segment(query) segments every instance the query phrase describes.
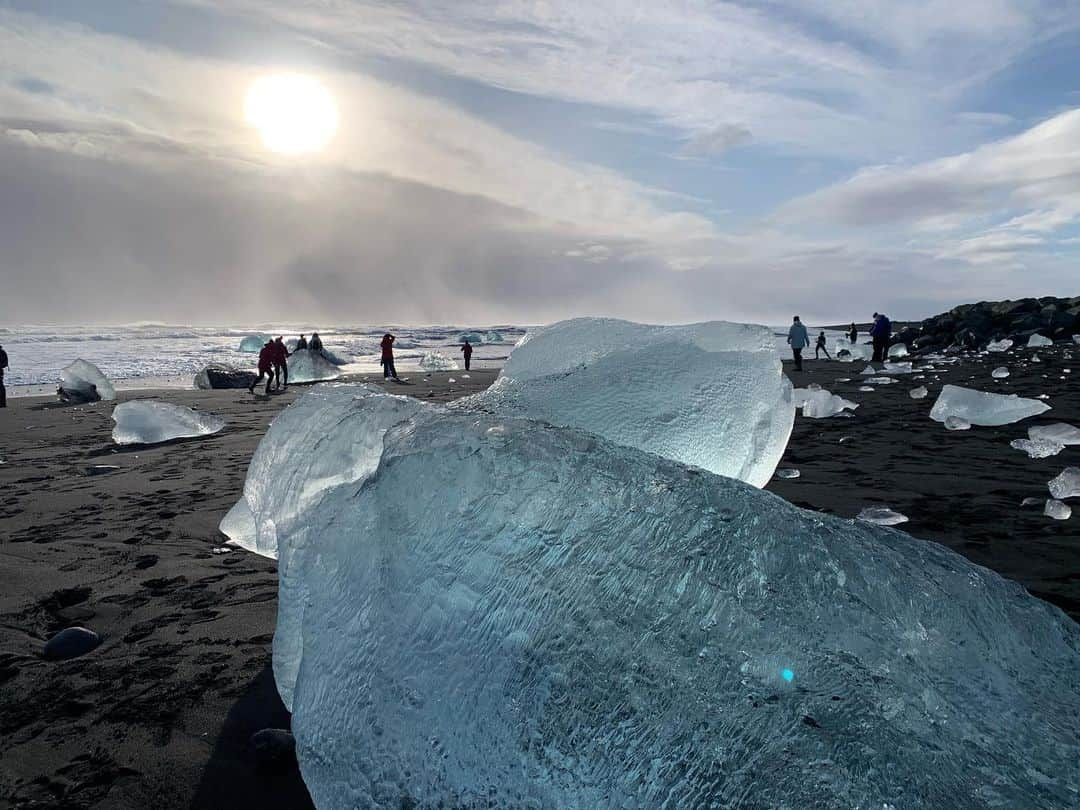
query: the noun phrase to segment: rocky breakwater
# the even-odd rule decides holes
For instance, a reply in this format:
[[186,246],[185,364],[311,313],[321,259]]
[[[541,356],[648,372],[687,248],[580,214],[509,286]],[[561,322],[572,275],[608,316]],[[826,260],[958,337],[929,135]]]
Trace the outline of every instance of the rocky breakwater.
[[981,302],[957,306],[947,312],[926,319],[917,325],[910,325],[894,334],[893,343],[904,343],[914,351],[940,351],[951,347],[973,349],[985,347],[989,342],[1008,338],[1017,343],[1026,343],[1032,335],[1039,334],[1052,340],[1067,340],[1080,333],[1080,296],[1069,298],[1046,297],[994,302]]

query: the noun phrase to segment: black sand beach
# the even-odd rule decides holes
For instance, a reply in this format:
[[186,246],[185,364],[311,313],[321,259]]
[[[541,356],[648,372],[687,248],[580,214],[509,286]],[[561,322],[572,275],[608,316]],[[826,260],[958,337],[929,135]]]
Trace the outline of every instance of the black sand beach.
[[[289,725],[269,668],[277,589],[274,562],[239,550],[222,554],[218,522],[239,496],[251,454],[273,416],[304,390],[297,388],[264,400],[239,391],[125,392],[120,400],[155,397],[221,414],[229,423],[225,431],[210,437],[151,447],[116,448],[110,440],[112,403],[59,407],[45,398],[15,399],[0,417],[0,557],[4,586],[0,594],[0,808],[303,808],[311,805],[294,763],[260,764],[248,742],[252,732]],[[1008,445],[1035,423],[1080,422],[1080,367],[1067,375],[1073,346],[1038,350],[1043,363],[1026,365],[1032,351],[968,358],[918,379],[899,375],[895,384],[860,393],[862,363],[808,362],[802,374],[786,369],[798,387],[813,382],[860,404],[852,418],[798,419],[782,465],[802,471],[796,480],[773,480],[768,489],[798,505],[851,518],[868,505],[886,504],[910,517],[903,530],[936,541],[1027,586],[1030,591],[1080,616],[1080,515],[1059,523],[1019,503],[1026,497],[1047,498],[1046,482],[1067,466],[1080,464],[1080,447],[1070,447],[1055,457],[1035,461]],[[1031,397],[1046,392],[1053,410],[1018,424],[950,433],[927,416],[941,385],[950,383]],[[474,370],[467,381],[458,373],[417,374],[395,391],[442,402],[489,386],[496,372]],[[60,662],[42,660],[42,647],[52,634],[69,625],[84,625],[103,635],[103,645],[81,658]],[[911,400],[908,390],[924,383],[931,392],[924,400]],[[1008,364],[1010,378],[993,381],[990,369]]]

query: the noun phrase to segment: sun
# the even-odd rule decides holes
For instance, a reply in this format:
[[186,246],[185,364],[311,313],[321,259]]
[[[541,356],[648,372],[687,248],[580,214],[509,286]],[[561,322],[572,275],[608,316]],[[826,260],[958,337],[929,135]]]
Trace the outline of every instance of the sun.
[[244,110],[246,120],[258,130],[265,145],[274,152],[286,154],[301,154],[318,152],[325,148],[333,138],[338,128],[338,109],[331,94],[314,78],[295,74],[264,75],[253,82],[246,95]]

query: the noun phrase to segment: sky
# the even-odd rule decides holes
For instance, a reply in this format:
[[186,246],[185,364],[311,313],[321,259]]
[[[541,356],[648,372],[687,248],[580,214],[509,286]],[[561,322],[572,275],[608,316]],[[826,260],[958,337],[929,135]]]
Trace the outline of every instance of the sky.
[[[796,312],[812,323],[864,321],[876,310],[899,320],[925,317],[967,301],[1043,295],[1080,295],[1080,0],[751,0],[744,2],[572,0],[0,0],[0,323],[166,323],[221,324],[307,319],[333,323],[539,323],[579,315],[616,316],[657,323],[721,319],[783,324]],[[259,77],[285,73],[317,79],[337,103],[340,127],[325,149],[302,156],[273,153],[244,115],[245,93]]]

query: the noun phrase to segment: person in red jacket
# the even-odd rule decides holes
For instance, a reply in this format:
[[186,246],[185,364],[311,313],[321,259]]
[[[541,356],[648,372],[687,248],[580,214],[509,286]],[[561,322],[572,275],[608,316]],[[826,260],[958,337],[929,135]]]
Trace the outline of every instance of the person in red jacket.
[[393,349],[393,344],[396,337],[387,332],[382,339],[380,344],[381,350],[381,362],[384,372],[384,379],[391,377],[396,381],[399,381],[394,364]]
[[284,386],[287,390],[288,382],[288,372],[287,359],[289,355],[287,348],[283,342],[283,336],[278,336],[274,342],[274,357],[273,361],[275,380],[275,390],[280,390],[282,379],[284,380]]
[[466,339],[460,349],[464,356],[465,370],[470,371],[471,357],[473,353],[473,348],[470,342]]
[[264,373],[267,378],[265,390],[266,395],[270,395],[271,385],[274,379],[274,363],[277,352],[273,341],[268,340],[259,352],[258,365],[258,376],[249,386],[249,393],[254,393],[254,387],[261,382]]

